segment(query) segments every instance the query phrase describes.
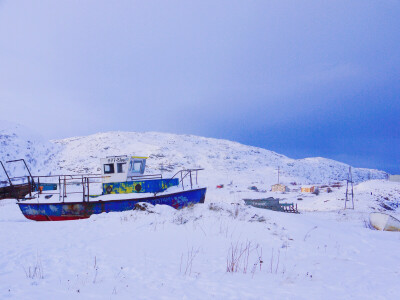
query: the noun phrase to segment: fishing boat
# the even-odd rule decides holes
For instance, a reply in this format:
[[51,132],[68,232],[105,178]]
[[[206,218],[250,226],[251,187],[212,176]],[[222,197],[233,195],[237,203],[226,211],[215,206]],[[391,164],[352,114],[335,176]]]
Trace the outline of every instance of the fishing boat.
[[[198,174],[202,169],[185,169],[179,171],[169,178],[163,178],[162,174],[144,175],[147,157],[131,156],[114,156],[101,159],[101,174],[62,175],[34,176],[29,173],[27,181],[29,190],[23,198],[17,197],[19,208],[26,218],[37,221],[54,221],[84,219],[94,214],[134,210],[141,201],[154,205],[163,204],[179,209],[199,203],[204,203],[206,191],[206,187],[200,187],[197,182]],[[9,184],[12,186],[12,179]]]

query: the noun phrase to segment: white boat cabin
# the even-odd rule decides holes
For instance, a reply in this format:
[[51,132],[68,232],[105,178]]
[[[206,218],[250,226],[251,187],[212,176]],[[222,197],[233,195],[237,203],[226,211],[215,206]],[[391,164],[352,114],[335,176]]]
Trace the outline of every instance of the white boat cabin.
[[125,182],[132,179],[132,177],[142,176],[144,174],[146,162],[147,157],[131,156],[111,156],[101,159],[101,165],[102,179],[103,183],[118,182]]

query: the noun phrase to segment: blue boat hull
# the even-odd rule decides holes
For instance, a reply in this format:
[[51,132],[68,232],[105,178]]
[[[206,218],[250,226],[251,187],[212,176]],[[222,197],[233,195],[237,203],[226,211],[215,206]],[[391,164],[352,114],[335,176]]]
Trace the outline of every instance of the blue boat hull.
[[198,203],[204,203],[206,191],[206,188],[184,191],[176,193],[151,197],[135,199],[99,201],[80,202],[60,203],[18,203],[19,207],[26,218],[37,221],[53,221],[72,220],[89,218],[93,214],[99,214],[105,212],[121,212],[135,209],[135,205],[140,202],[145,202],[154,205],[160,204],[172,206],[176,209],[180,209]]

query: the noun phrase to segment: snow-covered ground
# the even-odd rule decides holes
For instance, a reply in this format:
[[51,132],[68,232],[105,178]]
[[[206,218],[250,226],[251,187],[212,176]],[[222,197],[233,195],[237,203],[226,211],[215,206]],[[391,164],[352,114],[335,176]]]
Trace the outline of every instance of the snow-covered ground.
[[[25,219],[14,200],[0,200],[0,299],[283,299],[396,299],[400,294],[400,233],[371,230],[368,225],[369,212],[384,211],[400,219],[400,183],[386,181],[386,172],[353,168],[355,210],[343,210],[346,188],[348,165],[322,158],[294,160],[273,152],[228,141],[191,136],[155,133],[133,133],[115,132],[48,142],[27,133],[26,129],[7,125],[0,130],[0,161],[25,157],[35,174],[89,172],[96,172],[100,158],[109,155],[128,154],[149,155],[148,172],[166,175],[185,167],[205,167],[198,180],[208,188],[205,203],[178,211],[166,206],[149,206],[148,210],[96,215],[85,220],[58,222],[36,222]],[[270,196],[277,197],[286,202],[297,204],[300,214],[287,214],[244,206],[242,198],[265,198]],[[280,171],[280,181],[289,187],[290,191],[283,193],[270,192],[271,185],[277,182],[277,167]],[[301,193],[301,184],[311,184],[319,188],[319,194]],[[224,188],[215,188],[222,183]]]
[[395,232],[384,232],[372,230],[367,227],[368,213],[356,210],[320,212],[307,212],[300,214],[287,214],[221,202],[207,203],[178,211],[166,206],[149,207],[151,212],[141,211],[101,214],[86,220],[59,222],[34,222],[26,220],[12,201],[1,202],[0,213],[0,299],[7,299],[183,299],[396,299],[400,292],[400,234]]

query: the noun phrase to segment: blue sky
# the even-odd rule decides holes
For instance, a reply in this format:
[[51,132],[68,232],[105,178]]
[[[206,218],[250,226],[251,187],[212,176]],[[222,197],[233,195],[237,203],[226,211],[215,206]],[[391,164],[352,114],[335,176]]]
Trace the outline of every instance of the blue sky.
[[400,172],[400,0],[306,1],[165,1],[0,1],[0,100],[1,118],[27,125],[48,138],[60,138],[112,130],[135,131],[157,131],[192,134],[227,139],[265,148],[296,158],[319,156],[335,159],[360,167],[378,168],[393,173]]

